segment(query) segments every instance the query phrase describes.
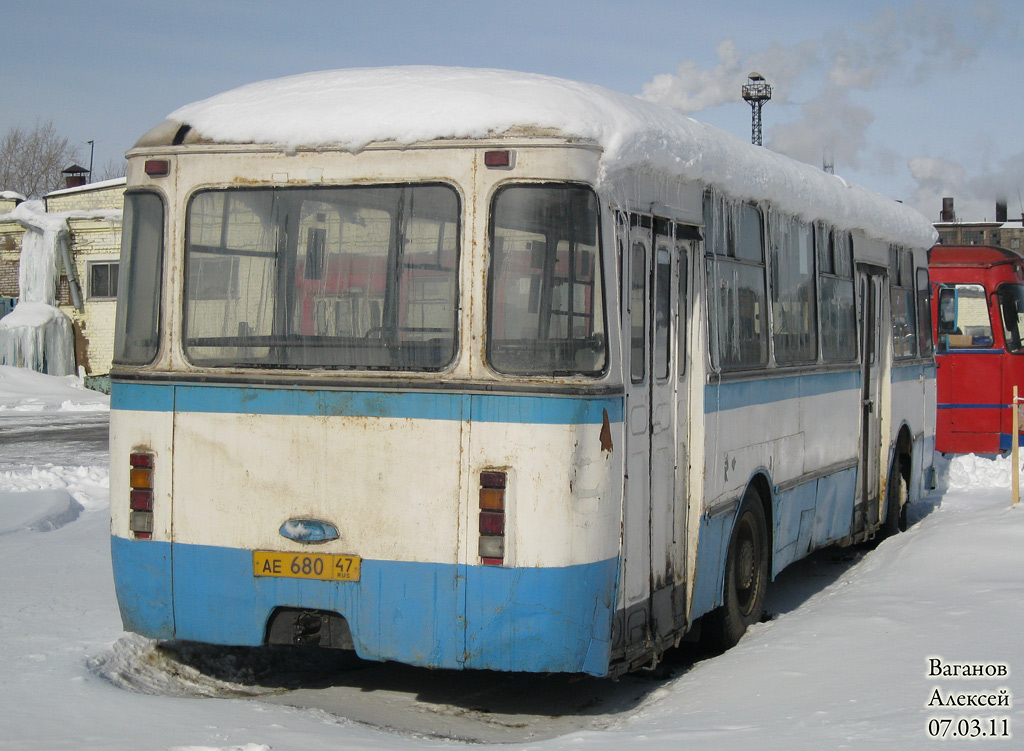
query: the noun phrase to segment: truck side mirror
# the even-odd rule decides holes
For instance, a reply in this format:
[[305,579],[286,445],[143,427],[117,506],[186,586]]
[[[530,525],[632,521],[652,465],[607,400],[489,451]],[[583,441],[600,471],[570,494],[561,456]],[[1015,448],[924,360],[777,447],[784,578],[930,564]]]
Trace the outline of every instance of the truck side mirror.
[[954,334],[957,329],[957,292],[955,288],[951,287],[939,287],[937,330],[939,334]]

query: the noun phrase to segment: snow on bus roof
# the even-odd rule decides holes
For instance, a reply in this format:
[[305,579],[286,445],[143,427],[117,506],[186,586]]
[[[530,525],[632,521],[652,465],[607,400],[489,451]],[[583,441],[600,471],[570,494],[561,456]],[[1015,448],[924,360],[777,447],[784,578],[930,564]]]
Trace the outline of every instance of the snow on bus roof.
[[176,109],[167,119],[190,125],[202,139],[220,143],[268,143],[290,148],[331,146],[357,152],[374,141],[406,145],[433,140],[496,137],[522,127],[552,130],[567,138],[594,142],[602,148],[602,169],[605,176],[625,167],[640,167],[708,184],[738,199],[767,200],[776,208],[808,220],[823,220],[843,229],[861,229],[878,240],[930,248],[937,236],[933,226],[917,211],[805,164],[756,146],[662,106],[605,88],[541,75],[488,69],[409,66],[322,71],[254,83]]

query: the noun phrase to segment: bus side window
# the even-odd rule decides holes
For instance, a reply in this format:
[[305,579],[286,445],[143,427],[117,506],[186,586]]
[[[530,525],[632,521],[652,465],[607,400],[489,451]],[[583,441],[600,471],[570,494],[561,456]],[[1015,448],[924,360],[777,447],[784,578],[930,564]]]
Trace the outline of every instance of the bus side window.
[[647,280],[646,263],[646,246],[640,242],[635,242],[632,247],[630,257],[630,287],[629,310],[631,335],[630,362],[631,381],[636,384],[644,382],[646,372],[646,284]]
[[818,247],[819,267],[818,285],[822,355],[824,362],[852,362],[858,359],[856,307],[853,276],[852,245],[850,234],[832,229],[825,225],[821,224],[816,227],[815,236]]
[[[760,208],[754,204],[738,203],[721,206],[726,230],[715,229],[711,246],[716,255],[708,258],[708,270],[714,292],[709,307],[709,321],[713,350],[717,355],[716,364],[724,370],[752,369],[766,366],[768,359],[767,304],[763,220]],[[705,218],[715,211],[711,223],[718,219],[717,207],[711,206],[710,212],[706,203]]]
[[891,250],[890,270],[892,283],[890,291],[893,355],[896,359],[908,359],[918,355],[918,322],[915,303],[912,257],[910,251],[894,246]]
[[921,357],[932,357],[934,350],[934,344],[932,338],[932,329],[930,295],[931,286],[928,269],[921,266],[916,272],[916,283],[919,341],[919,349]]

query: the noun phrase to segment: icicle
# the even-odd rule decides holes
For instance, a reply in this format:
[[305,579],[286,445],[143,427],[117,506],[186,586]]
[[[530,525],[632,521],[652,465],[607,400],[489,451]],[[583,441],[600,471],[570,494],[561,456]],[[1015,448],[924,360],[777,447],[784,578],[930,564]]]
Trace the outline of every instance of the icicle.
[[19,273],[20,298],[13,311],[0,321],[0,364],[26,368],[52,375],[62,376],[75,374],[74,338],[71,320],[56,306],[57,244],[60,237],[68,232],[66,222],[33,211],[32,207],[21,204],[11,215],[26,227],[23,239]]

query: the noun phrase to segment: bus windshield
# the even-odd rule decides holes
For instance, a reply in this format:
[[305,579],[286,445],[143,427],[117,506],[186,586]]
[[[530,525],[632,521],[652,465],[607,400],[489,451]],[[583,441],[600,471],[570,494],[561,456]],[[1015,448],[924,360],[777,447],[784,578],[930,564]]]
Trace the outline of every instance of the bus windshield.
[[455,190],[448,185],[421,185],[205,190],[194,195],[188,205],[185,268],[183,344],[186,357],[195,365],[274,368],[345,368],[395,370],[440,370],[455,359],[456,333],[459,200]]
[[1001,317],[1003,321],[1005,344],[1007,350],[1014,353],[1024,352],[1024,309],[1024,285],[1014,283],[1002,284],[998,289],[998,295]]

